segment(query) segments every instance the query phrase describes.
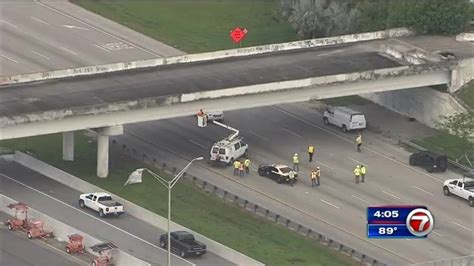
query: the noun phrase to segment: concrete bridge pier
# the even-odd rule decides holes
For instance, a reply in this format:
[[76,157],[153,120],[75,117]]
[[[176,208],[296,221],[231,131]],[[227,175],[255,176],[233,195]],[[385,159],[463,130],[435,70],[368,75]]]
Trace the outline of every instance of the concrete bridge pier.
[[68,132],[63,132],[63,160],[66,161],[74,161],[74,144],[75,146],[74,139],[74,131],[70,131]]
[[105,178],[108,176],[109,156],[109,137],[112,136],[119,135],[123,134],[123,128],[122,124],[117,126],[114,126],[101,128],[97,130],[98,135],[97,140],[98,147],[97,150],[97,176],[101,178]]

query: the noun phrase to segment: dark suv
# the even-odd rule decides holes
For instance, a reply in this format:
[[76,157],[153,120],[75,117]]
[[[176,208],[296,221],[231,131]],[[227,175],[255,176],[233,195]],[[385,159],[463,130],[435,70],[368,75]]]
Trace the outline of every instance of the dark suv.
[[[195,240],[194,236],[190,233],[185,231],[176,231],[170,233],[171,237],[171,251],[177,253],[183,258],[192,255],[200,256],[206,253],[206,245],[203,244]],[[163,248],[167,248],[167,235],[166,233],[160,236],[160,246]]]
[[414,153],[409,157],[409,164],[415,166],[419,166],[424,168],[429,172],[445,172],[448,167],[448,160],[446,155],[443,155],[428,151],[424,151],[420,152]]

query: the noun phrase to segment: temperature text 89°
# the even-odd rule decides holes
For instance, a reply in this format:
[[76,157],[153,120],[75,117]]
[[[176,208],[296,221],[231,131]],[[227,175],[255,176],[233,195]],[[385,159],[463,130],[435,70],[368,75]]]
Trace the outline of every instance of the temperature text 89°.
[[397,231],[397,227],[380,227],[378,230],[379,235],[390,235],[394,234],[395,231]]

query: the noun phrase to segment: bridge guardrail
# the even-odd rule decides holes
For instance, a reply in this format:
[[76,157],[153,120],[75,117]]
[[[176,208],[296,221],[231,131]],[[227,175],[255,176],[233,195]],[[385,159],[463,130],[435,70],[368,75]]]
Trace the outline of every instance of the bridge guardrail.
[[474,255],[471,255],[467,256],[452,258],[434,261],[425,262],[421,263],[413,264],[413,266],[474,266]]
[[245,56],[260,54],[271,52],[310,48],[349,43],[399,37],[412,35],[414,33],[406,28],[395,28],[385,30],[372,32],[368,32],[338,36],[298,41],[256,46],[202,53],[181,55],[163,58],[118,63],[59,70],[37,73],[23,74],[0,77],[0,86],[37,81],[97,74],[109,73],[119,71],[146,68],[172,64],[196,62],[232,57]]
[[[309,227],[298,223],[278,213],[263,207],[236,194],[230,192],[198,177],[185,173],[182,177],[189,179],[200,188],[226,201],[233,203],[254,214],[265,218],[275,223],[302,235],[315,240],[348,256],[351,258],[367,265],[378,266],[385,266],[388,265],[347,245],[327,235],[324,235]],[[159,161],[151,155],[139,152],[136,148],[129,147],[125,144],[119,144],[116,138],[111,138],[113,147],[120,148],[122,152],[147,164],[163,170],[171,174],[176,174],[177,168],[166,163]]]

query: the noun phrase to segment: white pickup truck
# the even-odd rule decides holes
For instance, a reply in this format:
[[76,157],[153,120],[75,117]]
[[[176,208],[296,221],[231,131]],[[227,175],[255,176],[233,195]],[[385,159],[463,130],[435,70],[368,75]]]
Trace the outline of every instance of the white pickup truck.
[[123,205],[113,200],[109,194],[102,192],[97,192],[95,193],[91,193],[81,194],[79,200],[79,205],[82,209],[86,207],[94,210],[98,212],[100,217],[103,217],[107,215],[114,214],[118,216],[124,213]]
[[443,191],[446,196],[448,196],[452,194],[460,197],[467,200],[470,206],[474,208],[474,179],[468,178],[464,177],[466,178],[450,179],[445,181],[443,187]]

